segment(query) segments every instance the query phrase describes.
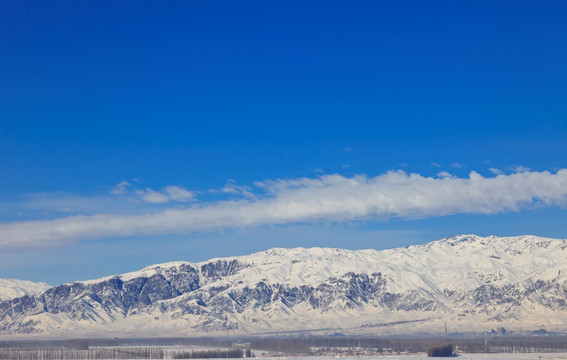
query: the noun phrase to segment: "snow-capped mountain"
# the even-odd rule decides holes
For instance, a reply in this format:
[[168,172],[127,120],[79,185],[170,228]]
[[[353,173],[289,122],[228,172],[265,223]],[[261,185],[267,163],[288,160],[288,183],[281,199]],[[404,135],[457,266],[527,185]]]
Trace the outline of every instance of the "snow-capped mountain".
[[41,292],[45,291],[52,286],[42,282],[35,282],[23,280],[9,279],[0,279],[0,302],[8,300],[26,295],[30,295]]
[[421,245],[381,251],[371,250],[356,251],[327,248],[272,249],[246,256],[214,259],[202,263],[176,262],[153,265],[135,272],[57,286],[40,293],[0,302],[0,335],[32,334],[50,336],[93,336],[98,334],[122,336],[175,336],[252,334],[295,331],[323,333],[336,332],[366,334],[442,332],[446,321],[450,331],[482,331],[501,326],[517,330],[532,330],[544,327],[550,330],[567,331],[567,240],[530,236],[508,237],[481,237],[473,235],[460,235]]

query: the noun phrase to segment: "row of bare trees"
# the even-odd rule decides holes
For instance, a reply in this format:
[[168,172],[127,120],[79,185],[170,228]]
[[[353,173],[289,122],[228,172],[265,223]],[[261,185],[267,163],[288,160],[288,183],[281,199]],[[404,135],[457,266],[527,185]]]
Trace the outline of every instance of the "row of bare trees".
[[[455,352],[472,353],[525,353],[544,352],[548,353],[567,352],[567,335],[548,335],[544,336],[520,336],[450,337],[446,338],[436,337],[355,337],[342,336],[320,337],[279,337],[239,339],[239,342],[248,342],[249,346],[244,347],[234,346],[233,341],[228,339],[200,338],[105,339],[89,339],[46,341],[0,341],[0,359],[95,359],[105,358],[110,359],[126,359],[163,358],[167,347],[175,345],[202,346],[219,349],[214,353],[185,352],[179,356],[190,358],[251,357],[250,349],[267,351],[279,354],[300,355],[338,353],[350,353],[354,354],[373,353],[428,353],[431,347],[444,342],[450,342]],[[171,356],[171,350],[167,350]]]
[[251,352],[249,349],[245,351],[241,349],[223,349],[219,350],[208,350],[186,351],[180,352],[173,354],[173,359],[207,359],[230,358],[243,358],[246,354],[246,357],[251,357]]
[[271,338],[255,339],[250,342],[250,347],[254,349],[263,350],[286,354],[312,354],[314,348],[323,349],[330,353],[334,349],[361,349],[371,349],[375,352],[402,353],[411,353],[428,352],[431,347],[445,342],[453,344],[453,350],[468,353],[500,353],[567,352],[567,336],[560,335],[552,336],[505,336],[483,337],[452,337],[448,338],[430,337],[402,337],[386,338],[364,337],[323,337]]
[[112,347],[113,348],[76,349],[62,348],[40,349],[0,349],[0,359],[19,360],[60,360],[75,359],[80,360],[85,359],[164,359],[164,349],[154,347],[138,348],[134,348]]

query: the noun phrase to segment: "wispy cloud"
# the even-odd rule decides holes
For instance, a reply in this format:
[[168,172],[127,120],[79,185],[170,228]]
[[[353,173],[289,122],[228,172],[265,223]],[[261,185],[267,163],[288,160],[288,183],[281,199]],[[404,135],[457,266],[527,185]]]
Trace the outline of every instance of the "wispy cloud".
[[183,188],[178,186],[167,186],[160,190],[161,191],[156,191],[149,188],[142,190],[136,190],[136,193],[143,201],[151,203],[165,203],[170,201],[181,202],[185,202],[190,201],[194,198],[195,194],[194,193]]
[[255,198],[256,196],[252,193],[252,189],[250,186],[242,185],[238,185],[235,180],[231,179],[225,184],[225,186],[219,190],[210,190],[210,192],[215,193],[222,193],[241,196],[248,198]]
[[452,174],[449,173],[445,171],[440,171],[442,172],[437,173],[437,177],[443,178],[452,177]]
[[[192,201],[196,194],[182,187],[174,185],[164,187],[160,190],[154,190],[150,188],[140,189],[136,189],[129,181],[124,180],[112,187],[110,193],[113,195],[129,196],[148,203],[157,204],[166,203],[171,201],[178,202],[183,202]],[[140,180],[134,178],[134,181],[140,183]]]
[[140,182],[137,178],[130,181],[124,180],[117,184],[106,189],[107,191],[89,195],[71,193],[62,191],[54,192],[42,192],[18,195],[10,199],[0,200],[0,219],[19,217],[21,219],[36,219],[51,218],[55,216],[79,214],[84,215],[90,215],[107,212],[110,208],[112,212],[134,214],[154,212],[160,209],[164,209],[174,203],[178,206],[195,201],[196,193],[176,185],[166,186],[158,190],[147,188],[143,189],[138,187]]
[[490,171],[494,174],[496,175],[503,174],[505,173],[499,169],[495,168],[489,168],[489,172]]
[[110,192],[115,195],[120,195],[124,194],[128,192],[128,188],[131,187],[131,184],[127,181],[124,180],[114,186],[112,188]]
[[518,165],[516,166],[510,167],[509,169],[514,172],[518,172],[518,173],[531,171],[532,170],[528,167],[522,166],[523,165]]
[[[426,177],[401,171],[394,171],[373,177],[362,175],[347,177],[335,174],[311,178],[261,181],[255,183],[256,197],[212,202],[196,202],[187,207],[167,209],[143,214],[119,213],[103,213],[92,215],[80,215],[58,218],[53,220],[27,221],[0,224],[0,248],[56,246],[83,239],[151,234],[182,233],[227,228],[240,228],[282,224],[329,222],[345,222],[361,220],[383,219],[393,217],[410,219],[468,213],[477,214],[490,214],[522,210],[539,206],[567,206],[567,168],[554,173],[548,172],[523,172],[491,177],[484,177],[473,171],[466,177]],[[173,199],[175,192],[164,188],[160,193]]]

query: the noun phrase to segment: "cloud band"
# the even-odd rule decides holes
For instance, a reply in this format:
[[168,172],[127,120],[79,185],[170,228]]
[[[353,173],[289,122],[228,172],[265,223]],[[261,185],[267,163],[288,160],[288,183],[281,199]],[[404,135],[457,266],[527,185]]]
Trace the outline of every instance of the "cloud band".
[[473,171],[467,178],[447,177],[427,177],[417,174],[408,174],[402,171],[394,171],[373,177],[362,175],[347,177],[339,175],[327,175],[315,178],[268,181],[256,183],[256,187],[264,190],[263,194],[238,200],[194,204],[184,208],[173,208],[145,214],[103,214],[70,216],[49,220],[16,222],[0,224],[0,248],[18,248],[58,246],[85,239],[126,236],[177,233],[186,233],[224,228],[247,227],[304,222],[338,222],[374,219],[401,218],[418,218],[460,214],[490,214],[514,211],[541,206],[565,206],[567,202],[567,168],[555,172],[524,172],[486,178]]

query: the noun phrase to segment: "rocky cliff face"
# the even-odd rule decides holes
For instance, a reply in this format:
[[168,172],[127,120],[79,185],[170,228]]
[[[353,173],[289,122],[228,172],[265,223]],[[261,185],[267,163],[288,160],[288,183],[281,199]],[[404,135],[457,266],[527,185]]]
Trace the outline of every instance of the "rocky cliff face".
[[0,334],[7,335],[21,334],[90,336],[102,333],[123,336],[173,336],[301,331],[363,333],[441,332],[446,321],[453,331],[478,331],[500,326],[515,329],[531,330],[542,327],[563,331],[567,329],[567,241],[526,236],[507,238],[468,236],[456,236],[424,245],[381,251],[368,250],[356,251],[318,248],[276,249],[241,257],[216,259],[201,263],[176,262],[151,266],[135,272],[54,287],[40,293],[26,295],[0,302]]

